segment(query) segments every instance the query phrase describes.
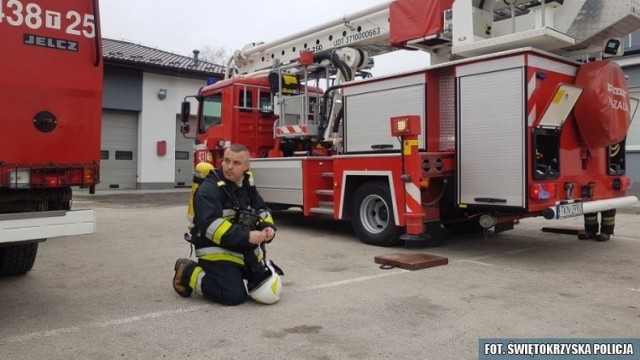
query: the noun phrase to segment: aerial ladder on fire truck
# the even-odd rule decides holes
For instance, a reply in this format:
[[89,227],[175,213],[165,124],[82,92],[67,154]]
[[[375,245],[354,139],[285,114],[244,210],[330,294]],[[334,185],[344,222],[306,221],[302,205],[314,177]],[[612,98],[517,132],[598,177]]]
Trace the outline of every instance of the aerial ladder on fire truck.
[[[252,77],[278,72],[279,88],[275,98],[276,115],[281,116],[274,132],[275,137],[297,138],[314,137],[320,140],[336,140],[342,108],[341,103],[340,84],[353,80],[358,72],[372,68],[375,56],[403,49],[427,51],[430,55],[431,65],[441,64],[455,60],[528,46],[574,59],[587,60],[609,55],[621,55],[623,49],[620,37],[628,34],[638,27],[638,14],[632,0],[616,0],[604,3],[597,0],[457,0],[443,0],[429,1],[414,0],[410,1],[388,1],[268,43],[252,43],[235,52],[228,62],[226,77]],[[307,84],[311,73],[322,76],[328,82],[322,86],[330,92],[330,101],[321,110],[317,101],[310,99],[309,91],[303,91],[296,97],[287,96],[283,88],[283,74],[300,77],[302,83]],[[319,113],[309,114],[315,104]]]
[[[353,80],[358,72],[373,67],[373,56],[397,50],[389,44],[389,4],[383,3],[286,37],[270,43],[256,43],[247,45],[242,51],[236,51],[229,60],[226,76],[249,77],[271,74],[279,89],[275,94],[276,113],[281,119],[274,130],[274,136],[291,139],[311,137],[330,140],[337,131],[336,122],[341,115],[341,96],[339,91],[335,91],[345,82]],[[330,101],[325,101],[325,110],[319,108],[321,94],[313,94],[308,91],[301,91],[293,96],[289,96],[281,90],[283,86],[282,82],[297,81],[291,77],[300,76],[302,84],[310,84],[310,73],[324,78],[324,83],[319,84],[316,77],[315,85],[327,88],[326,100],[330,96]]]
[[[350,220],[360,240],[370,244],[390,245],[400,240],[421,240],[428,237],[425,224],[439,223],[449,230],[493,228],[498,232],[513,228],[515,220],[528,217],[562,218],[634,204],[638,198],[625,195],[631,180],[625,176],[624,151],[609,151],[624,141],[637,102],[630,99],[623,71],[614,63],[598,60],[623,54],[622,38],[640,28],[640,7],[637,0],[392,0],[269,43],[253,43],[234,53],[228,63],[226,79],[200,89],[194,162],[207,161],[219,166],[225,146],[237,142],[247,145],[253,155],[252,170],[265,201],[279,208],[300,206],[305,214],[330,214],[337,220]],[[429,52],[431,66],[376,78],[367,77],[375,56],[401,49]],[[189,102],[184,102],[182,119],[188,122]]]

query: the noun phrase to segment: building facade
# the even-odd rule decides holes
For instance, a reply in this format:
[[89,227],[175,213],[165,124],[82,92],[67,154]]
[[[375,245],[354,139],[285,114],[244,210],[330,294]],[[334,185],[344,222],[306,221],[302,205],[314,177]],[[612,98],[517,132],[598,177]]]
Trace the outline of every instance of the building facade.
[[[194,50],[194,57],[187,57],[129,42],[103,38],[103,51],[105,64],[101,158],[101,180],[96,189],[163,189],[190,185],[193,165],[193,134],[184,137],[179,130],[181,102],[188,96],[197,94],[198,90],[209,82],[223,78],[223,66],[200,60]],[[192,116],[197,110],[195,99],[187,99],[192,101]]]

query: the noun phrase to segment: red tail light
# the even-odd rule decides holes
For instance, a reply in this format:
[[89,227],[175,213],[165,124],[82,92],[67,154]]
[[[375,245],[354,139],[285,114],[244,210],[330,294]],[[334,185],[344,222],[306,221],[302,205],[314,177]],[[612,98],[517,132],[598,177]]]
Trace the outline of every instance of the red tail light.
[[65,184],[65,182],[58,173],[53,172],[53,173],[48,172],[45,170],[34,170],[31,174],[31,187],[57,187]]
[[5,183],[4,177],[8,177],[8,186],[16,188],[50,188],[70,186],[92,185],[97,183],[98,179],[98,171],[97,167],[89,167],[85,168],[79,167],[62,167],[38,168],[25,166],[25,168],[20,168],[12,169],[5,173],[8,175],[2,175],[1,181]]
[[530,185],[529,196],[531,199],[538,200],[555,199],[557,196],[557,187],[555,183],[547,183],[543,184],[534,184]]
[[72,169],[66,171],[66,177],[68,181],[69,185],[82,185],[83,183],[83,171],[80,169]]
[[60,178],[57,174],[46,174],[45,177],[46,185],[49,187],[56,187],[60,186],[61,183]]

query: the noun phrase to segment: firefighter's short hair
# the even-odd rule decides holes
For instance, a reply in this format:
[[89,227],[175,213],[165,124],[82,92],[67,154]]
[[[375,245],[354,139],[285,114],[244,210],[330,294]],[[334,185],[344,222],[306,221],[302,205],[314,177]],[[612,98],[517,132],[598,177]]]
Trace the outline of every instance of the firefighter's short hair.
[[227,148],[231,151],[236,153],[241,152],[249,152],[249,149],[245,146],[241,144],[237,143],[233,143],[235,144],[232,144]]

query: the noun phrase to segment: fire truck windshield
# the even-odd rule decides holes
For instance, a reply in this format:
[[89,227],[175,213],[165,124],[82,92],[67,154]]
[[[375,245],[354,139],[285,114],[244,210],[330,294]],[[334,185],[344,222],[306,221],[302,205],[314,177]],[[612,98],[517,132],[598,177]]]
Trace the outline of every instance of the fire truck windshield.
[[222,94],[218,93],[210,96],[205,97],[201,103],[201,108],[199,114],[199,129],[201,133],[206,132],[211,126],[221,124],[222,104]]

